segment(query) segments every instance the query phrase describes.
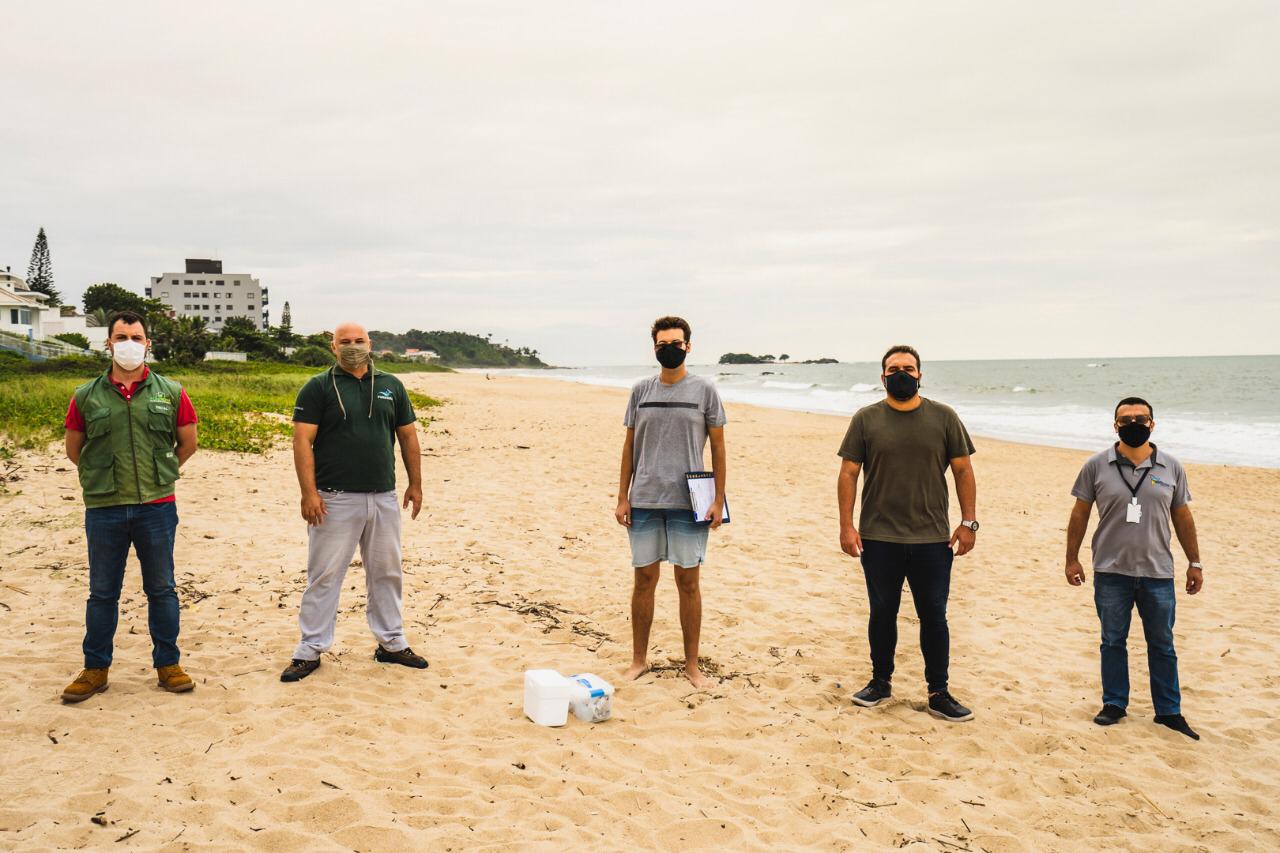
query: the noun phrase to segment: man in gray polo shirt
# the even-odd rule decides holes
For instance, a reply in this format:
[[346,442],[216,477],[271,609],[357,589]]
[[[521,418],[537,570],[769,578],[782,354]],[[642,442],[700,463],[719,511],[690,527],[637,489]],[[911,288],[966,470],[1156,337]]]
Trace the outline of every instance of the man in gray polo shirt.
[[1173,634],[1175,611],[1174,560],[1171,548],[1170,524],[1189,561],[1185,591],[1193,596],[1203,588],[1203,576],[1185,471],[1178,461],[1148,441],[1155,424],[1152,406],[1142,398],[1128,397],[1116,405],[1114,427],[1121,441],[1086,461],[1071,491],[1076,500],[1069,520],[1065,574],[1070,585],[1081,586],[1086,576],[1078,556],[1094,503],[1098,506],[1099,522],[1092,541],[1095,603],[1101,624],[1101,672],[1104,705],[1093,722],[1110,726],[1125,717],[1129,694],[1127,642],[1132,611],[1136,604],[1147,642],[1151,693],[1156,714],[1153,720],[1198,741],[1199,737],[1181,714],[1179,680]]

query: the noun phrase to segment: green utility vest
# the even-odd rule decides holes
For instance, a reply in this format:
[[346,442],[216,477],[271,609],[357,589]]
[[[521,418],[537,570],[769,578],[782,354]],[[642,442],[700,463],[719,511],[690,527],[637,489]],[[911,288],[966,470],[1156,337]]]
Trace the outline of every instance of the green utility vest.
[[103,375],[77,388],[74,395],[75,403],[85,422],[85,439],[78,466],[85,506],[91,508],[148,503],[174,494],[173,484],[179,477],[179,465],[175,447],[177,443],[177,414],[181,392],[181,385],[152,372],[137,387],[131,400],[126,400],[112,384],[109,368]]

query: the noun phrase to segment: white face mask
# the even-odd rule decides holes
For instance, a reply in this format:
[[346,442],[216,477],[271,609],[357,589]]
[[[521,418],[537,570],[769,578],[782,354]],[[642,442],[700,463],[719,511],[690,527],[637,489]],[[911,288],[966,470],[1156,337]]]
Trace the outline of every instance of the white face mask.
[[114,362],[127,372],[137,369],[143,363],[146,353],[146,345],[130,340],[112,342],[112,351]]

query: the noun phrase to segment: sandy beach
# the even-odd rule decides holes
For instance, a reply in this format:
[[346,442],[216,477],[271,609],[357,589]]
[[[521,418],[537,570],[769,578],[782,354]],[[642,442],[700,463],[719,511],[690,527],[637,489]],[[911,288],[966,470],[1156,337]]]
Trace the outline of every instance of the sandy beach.
[[72,707],[57,695],[79,669],[87,579],[82,506],[74,468],[58,453],[18,455],[21,477],[0,500],[0,849],[293,850],[637,849],[1039,851],[1280,849],[1280,631],[1280,471],[1188,464],[1207,582],[1200,596],[1179,594],[1177,632],[1185,715],[1204,737],[1198,744],[1152,723],[1143,640],[1136,616],[1129,646],[1133,693],[1128,720],[1105,730],[1090,722],[1099,705],[1098,628],[1090,587],[1068,588],[1061,570],[1070,486],[1086,452],[976,440],[980,530],[976,551],[956,562],[951,595],[952,691],[978,714],[973,722],[950,725],[927,716],[914,613],[904,599],[893,702],[875,710],[852,707],[847,697],[868,679],[865,588],[859,565],[838,551],[834,480],[846,418],[728,405],[729,493],[735,520],[714,534],[703,576],[703,652],[718,686],[698,693],[677,672],[682,655],[674,585],[665,566],[653,634],[659,670],[618,688],[611,722],[545,729],[521,715],[522,671],[538,666],[615,678],[630,660],[628,542],[613,516],[625,391],[550,380],[463,374],[407,374],[406,385],[447,400],[423,434],[425,511],[404,527],[406,629],[411,645],[432,662],[426,673],[374,663],[359,567],[348,575],[335,648],[316,675],[297,685],[277,681],[294,643],[307,546],[289,450],[254,457],[202,451],[187,465],[178,492],[183,663],[199,685],[193,693],[172,696],[156,688],[137,562],[130,558],[110,690]]

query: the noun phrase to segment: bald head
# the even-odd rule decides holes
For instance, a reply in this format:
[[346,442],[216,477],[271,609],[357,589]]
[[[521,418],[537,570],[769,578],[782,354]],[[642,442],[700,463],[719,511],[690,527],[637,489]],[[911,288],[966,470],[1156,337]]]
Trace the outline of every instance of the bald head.
[[363,343],[369,343],[367,331],[364,326],[354,322],[345,322],[336,326],[333,335],[333,343],[336,347],[344,344]]

